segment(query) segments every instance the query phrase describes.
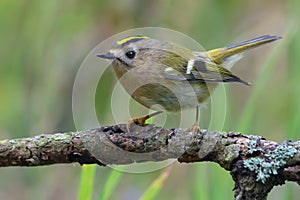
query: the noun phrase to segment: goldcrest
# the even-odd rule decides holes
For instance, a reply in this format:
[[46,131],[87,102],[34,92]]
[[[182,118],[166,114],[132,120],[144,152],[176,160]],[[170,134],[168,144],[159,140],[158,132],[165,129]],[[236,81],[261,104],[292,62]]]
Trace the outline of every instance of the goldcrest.
[[111,60],[113,68],[124,89],[138,102],[146,107],[158,111],[150,115],[135,119],[131,122],[142,124],[145,123],[145,120],[163,111],[174,112],[189,108],[196,108],[196,122],[194,126],[198,127],[198,118],[199,106],[205,103],[220,82],[236,82],[248,85],[250,84],[232,73],[230,69],[242,56],[243,52],[252,48],[280,39],[280,36],[266,35],[235,44],[225,47],[202,52],[194,51],[171,42],[154,39],[146,36],[131,36],[116,42],[108,52],[97,55],[98,57]]

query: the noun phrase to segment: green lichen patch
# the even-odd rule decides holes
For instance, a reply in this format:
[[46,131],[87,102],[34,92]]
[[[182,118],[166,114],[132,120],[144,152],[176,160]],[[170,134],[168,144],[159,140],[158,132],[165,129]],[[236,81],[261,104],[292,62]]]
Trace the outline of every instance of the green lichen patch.
[[[278,169],[282,167],[286,164],[286,160],[289,158],[293,157],[297,151],[294,147],[286,145],[287,144],[279,144],[274,150],[270,152],[265,154],[263,158],[261,157],[258,158],[256,157],[251,158],[244,161],[244,167],[248,168],[249,170],[254,172],[258,175],[256,181],[260,181],[264,184],[268,178],[273,174],[274,175],[278,174]],[[254,143],[251,143],[252,148],[254,147]]]
[[251,136],[253,135],[249,136],[250,141],[249,139],[248,144],[248,149],[246,153],[249,154],[253,154],[258,152],[262,152],[261,146],[260,148],[259,146],[259,142],[257,142],[261,140],[261,137],[257,136]]

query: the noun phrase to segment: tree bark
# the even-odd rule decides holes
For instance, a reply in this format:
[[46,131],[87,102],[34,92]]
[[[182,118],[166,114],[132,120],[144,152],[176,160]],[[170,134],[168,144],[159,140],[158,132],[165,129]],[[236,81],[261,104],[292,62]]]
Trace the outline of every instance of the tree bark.
[[266,199],[268,194],[274,186],[283,184],[287,181],[292,181],[300,184],[300,141],[286,141],[279,143],[267,140],[259,136],[246,135],[236,132],[226,132],[202,130],[198,133],[193,133],[188,130],[182,129],[166,129],[152,125],[139,126],[135,125],[128,131],[125,123],[120,125],[108,126],[84,131],[50,134],[44,134],[29,138],[24,138],[5,140],[0,141],[0,167],[17,166],[35,166],[77,162],[81,164],[97,164],[101,166],[105,166],[109,164],[128,164],[136,162],[156,161],[160,161],[168,159],[176,159],[180,162],[186,163],[208,161],[215,162],[225,169],[229,171],[235,183],[234,189],[235,193],[235,199]]

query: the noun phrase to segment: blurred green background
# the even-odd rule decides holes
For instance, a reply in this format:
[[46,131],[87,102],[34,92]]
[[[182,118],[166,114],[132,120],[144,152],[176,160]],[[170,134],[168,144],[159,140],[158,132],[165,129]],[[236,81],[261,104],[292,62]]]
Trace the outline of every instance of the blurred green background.
[[[260,135],[272,140],[281,141],[288,139],[299,140],[300,120],[300,60],[299,1],[294,0],[288,1],[261,1],[257,0],[247,1],[217,1],[207,0],[191,1],[168,0],[160,1],[156,0],[92,1],[64,0],[40,1],[36,0],[18,1],[1,0],[0,7],[0,139],[32,136],[43,133],[50,133],[76,130],[72,115],[72,89],[77,70],[85,57],[97,44],[113,34],[136,27],[155,26],[169,28],[187,34],[208,49],[224,46],[240,41],[265,34],[283,35],[283,40],[250,52],[233,68],[234,72],[254,85],[250,87],[245,87],[238,84],[226,85],[227,95],[227,115],[223,131],[233,130]],[[119,173],[109,168],[96,167],[94,185],[90,186],[81,182],[80,190],[93,189],[91,199],[138,199],[147,191],[154,180],[162,181],[161,191],[156,190],[157,194],[156,199],[232,199],[233,182],[229,174],[214,163],[176,164],[172,167],[168,177],[162,180],[160,175],[164,170],[142,174]],[[17,199],[77,199],[82,168],[77,164],[27,168],[2,168],[0,174],[0,199],[12,200]],[[289,183],[272,190],[268,199],[299,199],[300,191],[296,184]],[[98,103],[99,109],[109,112],[109,100]],[[108,85],[113,84],[116,80],[111,71],[105,79]],[[112,87],[107,87],[102,96],[106,97]],[[221,94],[215,92],[215,97]]]

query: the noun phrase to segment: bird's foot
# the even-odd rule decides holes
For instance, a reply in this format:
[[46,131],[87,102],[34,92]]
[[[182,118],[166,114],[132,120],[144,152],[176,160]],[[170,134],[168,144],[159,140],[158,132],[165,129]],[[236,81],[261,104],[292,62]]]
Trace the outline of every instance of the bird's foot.
[[128,121],[127,125],[127,129],[130,133],[131,132],[133,127],[135,126],[133,125],[145,125],[146,121],[147,120],[152,117],[161,113],[162,113],[162,111],[158,111],[153,113],[137,118],[134,118]]
[[192,127],[186,129],[186,132],[192,132],[192,138],[196,138],[197,134],[201,133],[201,131],[200,127],[199,127],[197,122],[195,122],[192,126]]

